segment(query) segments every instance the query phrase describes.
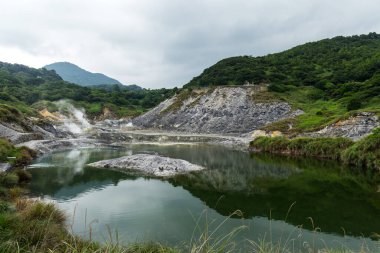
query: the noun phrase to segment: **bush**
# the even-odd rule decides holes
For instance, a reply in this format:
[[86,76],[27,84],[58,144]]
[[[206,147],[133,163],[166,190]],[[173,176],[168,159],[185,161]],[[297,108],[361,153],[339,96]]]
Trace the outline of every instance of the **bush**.
[[14,167],[18,168],[22,168],[30,164],[32,161],[36,156],[37,155],[35,151],[30,149],[31,148],[24,147],[22,147],[17,150],[16,160],[14,163]]
[[12,157],[16,157],[16,159],[9,162],[13,165],[13,167],[21,168],[26,166],[30,164],[32,161],[37,155],[36,151],[33,150],[27,147],[23,147],[17,148],[12,145],[8,140],[0,138],[0,161],[4,162],[8,161],[7,157],[12,156]]
[[281,84],[277,84],[273,83],[274,84],[270,84],[268,88],[268,91],[274,92],[278,92],[282,93],[287,91],[288,89],[285,85]]
[[0,139],[0,161],[5,162],[3,161],[7,161],[7,157],[12,153],[13,149],[13,147],[8,140],[4,139]]
[[5,173],[7,174],[3,174],[0,178],[1,185],[7,187],[12,187],[18,184],[19,180],[18,176],[16,174],[12,173]]
[[380,129],[377,129],[370,135],[359,141],[349,148],[343,152],[342,157],[343,162],[347,164],[352,164],[357,166],[363,168],[380,171]]
[[29,182],[32,178],[32,176],[30,172],[24,169],[18,169],[20,170],[16,170],[15,172],[17,175],[19,179],[19,183]]
[[2,213],[6,212],[10,210],[10,204],[7,202],[0,200],[0,213]]
[[350,111],[359,109],[363,106],[362,105],[361,101],[355,98],[356,99],[352,99],[348,102],[347,106],[347,110]]

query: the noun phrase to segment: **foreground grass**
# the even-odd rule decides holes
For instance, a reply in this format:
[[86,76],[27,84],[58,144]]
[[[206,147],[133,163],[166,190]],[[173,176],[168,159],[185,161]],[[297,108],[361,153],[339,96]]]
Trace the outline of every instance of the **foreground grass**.
[[376,171],[380,171],[380,129],[375,129],[372,134],[355,143],[351,140],[347,138],[305,138],[305,137],[290,139],[283,137],[260,137],[251,142],[250,146],[253,151],[260,152],[277,153],[281,154],[294,155],[308,156],[331,159],[342,161],[343,163],[353,165],[361,169],[367,169]]

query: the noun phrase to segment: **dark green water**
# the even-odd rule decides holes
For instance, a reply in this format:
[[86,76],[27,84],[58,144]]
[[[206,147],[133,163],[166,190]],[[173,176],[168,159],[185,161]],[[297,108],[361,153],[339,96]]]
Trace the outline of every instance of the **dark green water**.
[[[216,146],[200,145],[132,145],[122,149],[77,149],[53,153],[38,159],[30,170],[34,176],[30,187],[32,195],[55,201],[73,217],[70,226],[74,232],[88,238],[90,225],[93,238],[100,241],[110,240],[109,227],[113,232],[113,241],[117,232],[119,242],[126,243],[140,241],[157,241],[171,245],[189,244],[191,239],[198,238],[200,233],[208,229],[214,238],[219,238],[238,227],[245,226],[234,239],[240,249],[246,251],[249,246],[247,239],[257,241],[264,239],[285,243],[290,247],[306,251],[311,248],[347,248],[356,251],[364,245],[373,250],[380,250],[379,242],[370,239],[374,232],[380,233],[380,193],[376,192],[378,187],[373,178],[359,176],[334,162],[271,156],[253,156],[247,153]],[[96,161],[141,152],[155,152],[168,157],[184,159],[193,163],[205,166],[207,170],[164,180],[144,177],[138,177],[102,169],[86,168],[85,164]],[[236,210],[241,210],[243,218],[237,216],[224,220]]]

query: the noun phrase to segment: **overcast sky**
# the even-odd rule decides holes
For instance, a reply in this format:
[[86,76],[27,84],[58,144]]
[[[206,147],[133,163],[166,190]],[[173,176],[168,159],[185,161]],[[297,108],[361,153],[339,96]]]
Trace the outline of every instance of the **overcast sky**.
[[0,61],[23,64],[36,67],[59,61],[68,61],[93,72],[100,72],[117,79],[125,84],[137,84],[146,88],[179,87],[201,73],[203,69],[226,57],[241,55],[249,55],[258,56],[281,51],[302,43],[340,35],[351,35],[373,32],[380,32],[380,5],[379,0],[216,0],[63,0],[0,0]]

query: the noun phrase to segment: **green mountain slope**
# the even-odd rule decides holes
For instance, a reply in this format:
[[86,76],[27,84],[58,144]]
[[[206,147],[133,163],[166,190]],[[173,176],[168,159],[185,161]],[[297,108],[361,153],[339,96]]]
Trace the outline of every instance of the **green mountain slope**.
[[199,76],[192,79],[185,87],[198,86],[223,85],[241,85],[246,82],[258,84],[261,83],[266,83],[270,84],[270,90],[282,92],[294,87],[305,86],[311,86],[326,92],[331,97],[338,97],[349,96],[356,92],[359,98],[371,97],[380,94],[380,35],[375,33],[371,33],[367,35],[344,37],[342,36],[305,44],[283,52],[260,57],[241,56],[224,59],[207,69]]
[[100,73],[92,73],[77,66],[77,65],[67,62],[56,62],[43,67],[49,70],[54,70],[63,80],[83,86],[97,86],[101,88],[105,88],[108,89],[114,85],[118,85],[121,89],[126,88],[132,90],[141,90],[142,88],[136,85],[130,85],[124,86],[117,80]]
[[156,105],[173,94],[171,90],[166,89],[154,90],[134,90],[122,89],[118,86],[112,86],[108,89],[93,87],[84,87],[64,81],[60,76],[53,71],[45,69],[36,69],[17,64],[11,64],[0,62],[0,103],[9,104],[18,108],[22,111],[29,113],[31,106],[39,109],[46,103],[43,101],[56,101],[62,99],[69,99],[79,106],[84,107],[90,116],[96,116],[100,115],[105,107],[109,108],[118,116],[129,116],[139,114]]

